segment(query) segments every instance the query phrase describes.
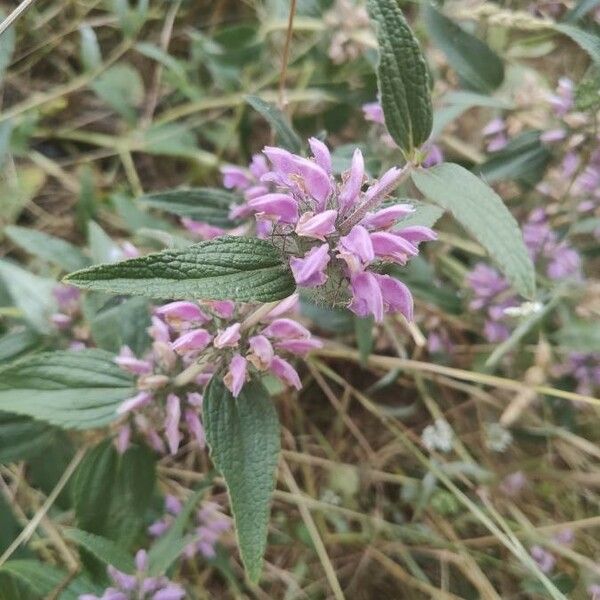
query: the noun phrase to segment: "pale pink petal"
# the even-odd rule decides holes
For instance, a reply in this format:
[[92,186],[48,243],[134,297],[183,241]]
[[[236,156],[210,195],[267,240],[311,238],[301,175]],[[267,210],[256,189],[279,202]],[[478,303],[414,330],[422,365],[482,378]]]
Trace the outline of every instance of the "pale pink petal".
[[324,284],[327,279],[326,267],[330,261],[329,251],[329,247],[327,243],[314,247],[301,258],[293,257],[290,260],[290,266],[295,280],[298,285],[306,287],[316,287]]
[[167,396],[166,405],[165,434],[170,452],[171,455],[176,455],[181,439],[181,435],[179,431],[179,426],[181,415],[180,400],[178,396],[172,393]]
[[148,404],[153,400],[153,396],[148,392],[142,391],[135,396],[126,400],[122,402],[116,410],[117,414],[124,414],[128,412],[136,410]]
[[240,330],[240,323],[235,323],[228,327],[217,335],[214,340],[213,345],[217,348],[232,347],[236,347],[241,337]]
[[396,204],[396,205],[385,208],[373,213],[374,212],[369,212],[363,219],[360,224],[367,228],[380,230],[383,229],[387,229],[395,224],[400,219],[414,212],[414,207],[408,204]]
[[223,379],[224,384],[234,397],[238,396],[242,389],[246,379],[247,369],[247,360],[239,354],[235,354],[232,358],[230,363],[228,372]]
[[309,338],[311,335],[309,330],[296,321],[286,318],[280,318],[275,320],[262,331],[263,335],[273,338],[279,339],[294,338]]
[[386,232],[373,232],[370,236],[374,251],[376,256],[383,259],[392,260],[401,264],[405,264],[409,258],[418,254],[418,249],[411,243],[399,235]]
[[359,198],[365,174],[363,154],[357,147],[354,152],[350,172],[345,174],[347,178],[342,186],[339,195],[339,203],[340,211],[345,211],[356,204]]
[[283,382],[299,390],[301,389],[302,385],[298,374],[291,364],[278,356],[274,356],[270,366],[270,371]]
[[257,369],[262,370],[266,369],[269,366],[274,354],[272,345],[265,335],[257,335],[251,337],[249,340],[249,345],[251,353],[247,358]]
[[316,163],[328,174],[330,175],[332,171],[332,161],[330,152],[327,146],[321,141],[314,137],[310,137],[308,141],[310,147]]
[[375,275],[381,290],[384,306],[386,312],[399,312],[405,316],[407,320],[412,321],[413,317],[413,297],[408,287],[397,279],[386,275]]
[[183,334],[171,344],[172,349],[179,354],[183,354],[194,351],[200,351],[206,348],[212,339],[212,335],[205,329],[194,329]]
[[364,317],[372,315],[377,322],[381,322],[383,318],[384,307],[382,293],[375,275],[369,272],[361,272],[354,275],[351,279],[351,288],[353,297],[349,305],[349,309],[360,317]]
[[357,225],[352,228],[349,234],[340,238],[337,248],[340,258],[346,261],[351,272],[357,272],[374,260],[375,254],[369,233],[362,225]]
[[323,345],[322,341],[314,338],[305,339],[301,338],[297,339],[288,339],[280,341],[275,344],[276,350],[283,350],[301,356],[306,356],[311,351],[322,347]]
[[309,212],[302,214],[295,229],[296,233],[301,236],[315,238],[325,242],[325,236],[335,232],[335,223],[337,216],[337,210],[328,210],[315,214]]
[[296,223],[298,219],[298,206],[296,200],[292,197],[286,194],[276,193],[271,193],[252,199],[248,201],[248,206],[254,210],[259,217],[285,223]]
[[203,449],[206,444],[205,434],[203,426],[195,410],[187,408],[184,414],[186,423],[189,431],[195,438],[200,448]]

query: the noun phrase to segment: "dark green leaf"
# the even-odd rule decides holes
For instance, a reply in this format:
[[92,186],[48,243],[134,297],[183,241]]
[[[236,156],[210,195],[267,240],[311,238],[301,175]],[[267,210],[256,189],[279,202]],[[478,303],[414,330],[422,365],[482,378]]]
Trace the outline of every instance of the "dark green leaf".
[[115,355],[98,349],[88,349],[77,352],[61,351],[34,354],[0,369],[0,409],[28,416],[66,428],[84,429],[104,426],[117,417],[116,409],[122,401],[136,394],[131,377],[123,372],[113,361]]
[[78,248],[64,240],[37,230],[15,226],[9,226],[5,228],[5,232],[10,239],[26,251],[43,260],[57,265],[63,270],[68,272],[86,267],[90,264],[89,260]]
[[424,196],[452,213],[455,218],[487,251],[492,259],[512,283],[520,294],[531,299],[535,293],[535,272],[517,223],[498,195],[480,179],[459,165],[443,163],[429,169],[423,169],[413,172],[412,177],[415,184]]
[[78,526],[85,531],[106,537],[127,546],[135,539],[143,525],[146,513],[151,500],[156,478],[155,467],[155,459],[148,449],[141,447],[131,447],[122,455],[118,454],[111,440],[106,440],[88,452],[77,469],[73,485],[73,497]]
[[241,556],[251,581],[259,580],[262,567],[262,559],[266,545],[271,498],[275,485],[274,477],[280,448],[280,433],[277,413],[263,385],[257,381],[248,382],[236,400],[226,388],[219,377],[213,377],[206,392],[203,412],[207,438],[213,462],[224,478],[228,488]]
[[600,63],[600,36],[595,32],[587,31],[571,24],[563,23],[556,23],[552,25],[555,30],[566,35],[581,47],[590,57],[595,63]]
[[122,346],[128,346],[137,356],[141,356],[149,344],[149,337],[146,329],[150,324],[150,307],[147,299],[135,297],[125,300],[114,306],[110,306],[98,312],[90,321],[90,327],[93,340],[99,348],[113,352],[117,354]]
[[380,95],[385,117],[385,122],[389,133],[404,153],[410,156],[428,139],[432,128],[432,108],[429,87],[429,77],[426,63],[421,51],[419,44],[405,20],[396,0],[368,0],[367,6],[372,20],[377,24],[377,35],[379,50],[378,78]]
[[302,146],[301,140],[293,129],[286,116],[275,106],[267,102],[256,96],[249,95],[245,97],[247,103],[263,116],[271,126],[276,134],[278,144],[291,152],[296,154],[300,153]]
[[355,325],[355,331],[356,341],[362,363],[365,365],[372,351],[374,342],[373,327],[374,322],[372,317],[367,317],[363,318],[355,317],[354,321]]
[[48,425],[23,416],[4,412],[0,412],[0,463],[7,463],[30,458],[44,451],[48,445],[57,440],[56,429]]
[[111,265],[102,265],[73,273],[65,279],[69,282],[83,288],[150,297],[160,299],[194,298],[265,302],[283,299],[295,291],[295,282],[287,262],[273,245],[266,241],[253,238],[222,237],[214,240],[199,243],[180,250],[169,250]]
[[504,66],[497,54],[485,43],[466,31],[453,21],[437,10],[433,5],[426,3],[423,9],[424,20],[428,31],[433,41],[445,54],[449,63],[463,81],[467,87],[484,93],[493,91],[500,86],[504,78]]
[[229,218],[229,208],[243,199],[237,194],[216,188],[193,188],[191,189],[167,190],[140,197],[140,202],[147,206],[159,209],[177,215],[208,223],[220,227],[230,227],[234,224]]
[[64,536],[73,541],[96,557],[106,565],[112,565],[122,572],[131,573],[135,571],[134,560],[121,546],[112,540],[75,528],[69,528],[64,531]]
[[547,165],[551,158],[551,154],[547,147],[540,142],[540,132],[534,131],[529,131],[521,134],[510,141],[504,148],[490,156],[486,162],[476,168],[476,173],[489,183],[508,179],[519,180],[531,187],[535,186],[543,176]]
[[[29,600],[39,599],[44,600],[51,597],[53,593],[59,590],[63,585],[69,581],[70,576],[66,573],[54,567],[36,560],[24,559],[9,561],[0,566],[0,575],[6,575],[18,583],[19,587],[23,586],[27,591]],[[70,600],[75,600],[75,597],[71,596]]]
[[560,329],[555,336],[556,340],[561,347],[577,352],[597,352],[600,347],[600,323],[596,322],[573,321]]
[[0,363],[14,360],[24,353],[37,349],[39,350],[42,343],[40,336],[30,328],[9,332],[0,338]]

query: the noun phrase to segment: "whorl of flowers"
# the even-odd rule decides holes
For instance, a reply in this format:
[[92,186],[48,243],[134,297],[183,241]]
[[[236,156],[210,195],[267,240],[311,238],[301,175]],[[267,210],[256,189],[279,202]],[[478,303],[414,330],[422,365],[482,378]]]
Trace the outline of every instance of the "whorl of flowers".
[[102,596],[97,596],[93,594],[84,594],[79,596],[79,600],[182,600],[187,595],[183,587],[178,584],[172,582],[164,576],[153,577],[148,575],[148,557],[146,551],[140,549],[135,558],[136,572],[132,575],[121,572],[112,565],[107,568],[108,575],[112,582],[111,586],[105,590]]
[[[204,558],[210,559],[216,557],[216,544],[223,535],[231,529],[231,519],[222,513],[217,503],[208,501],[203,503],[201,508],[196,513],[196,524],[192,541],[184,548],[184,555],[188,558],[192,558],[200,553]],[[182,511],[182,504],[176,497],[169,495],[165,497],[165,516],[148,527],[148,533],[155,538],[159,538],[167,533],[171,527],[176,517]]]
[[225,172],[225,185],[245,192],[246,202],[232,210],[232,218],[255,214],[259,236],[268,237],[289,256],[291,270],[299,287],[313,289],[333,304],[346,304],[358,317],[371,315],[380,322],[385,312],[399,312],[412,319],[413,301],[409,289],[397,279],[378,272],[383,263],[405,264],[417,254],[420,242],[437,238],[430,228],[422,226],[401,227],[401,219],[414,211],[410,205],[385,203],[404,177],[405,170],[393,166],[379,180],[369,181],[365,171],[363,156],[359,148],[354,151],[351,167],[339,180],[333,176],[331,156],[326,144],[312,137],[309,142],[313,157],[305,158],[278,147],[267,147],[262,151],[269,161],[255,157],[251,176],[242,169],[231,167]]
[[[152,351],[138,359],[128,347],[123,347],[115,362],[124,370],[136,376],[138,393],[121,404],[117,411],[126,417],[119,430],[117,446],[121,452],[128,447],[132,424],[143,434],[154,449],[162,454],[166,452],[163,436],[172,455],[176,453],[185,434],[202,448],[205,444],[204,430],[199,416],[203,399],[201,392],[213,376],[222,377],[225,385],[236,398],[252,373],[269,373],[287,385],[300,389],[300,378],[294,367],[283,356],[289,355],[304,357],[307,353],[322,345],[304,326],[294,320],[283,316],[295,307],[297,296],[290,296],[257,322],[244,321],[248,317],[249,307],[236,306],[232,301],[205,302],[201,304],[184,301],[173,302],[155,309],[149,333],[153,340]],[[181,379],[182,373],[193,365],[195,369],[191,381]]]

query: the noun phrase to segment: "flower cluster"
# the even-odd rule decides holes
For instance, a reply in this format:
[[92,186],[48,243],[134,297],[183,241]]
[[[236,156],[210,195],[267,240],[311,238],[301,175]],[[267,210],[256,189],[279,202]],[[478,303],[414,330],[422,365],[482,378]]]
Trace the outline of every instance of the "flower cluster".
[[396,279],[378,272],[381,264],[387,262],[403,265],[418,253],[418,243],[437,238],[431,229],[421,226],[396,227],[398,221],[412,212],[413,208],[406,204],[382,205],[403,179],[404,171],[395,167],[389,170],[377,181],[367,182],[362,153],[357,149],[354,153],[351,167],[338,182],[333,176],[331,156],[327,145],[312,137],[309,141],[313,157],[305,158],[276,147],[266,147],[263,151],[269,162],[254,160],[262,172],[258,181],[245,179],[240,171],[226,172],[226,184],[245,190],[246,203],[234,209],[233,217],[255,214],[259,233],[269,236],[290,258],[290,266],[297,284],[304,288],[317,288],[333,304],[345,304],[359,316],[373,315],[376,321],[381,321],[385,312],[402,312],[408,319],[412,318],[412,297],[407,287]]
[[148,575],[148,556],[144,550],[139,550],[135,557],[136,573],[131,575],[122,572],[110,565],[107,570],[108,575],[114,585],[105,590],[101,597],[92,594],[84,594],[79,596],[79,600],[181,600],[186,597],[186,593],[182,586],[172,582],[164,576],[153,577]]
[[56,329],[67,336],[69,340],[69,349],[74,350],[79,350],[86,347],[87,331],[78,325],[81,319],[81,293],[78,288],[68,285],[57,284],[52,291],[58,310],[50,316],[50,321]]
[[[310,332],[298,322],[285,316],[297,304],[297,296],[292,296],[282,302],[269,313],[255,322],[247,315],[248,307],[238,307],[231,301],[197,303],[182,301],[173,302],[155,309],[149,333],[153,341],[151,353],[141,358],[136,357],[128,347],[124,347],[114,361],[123,369],[136,376],[138,393],[121,404],[117,411],[124,416],[117,438],[117,447],[123,452],[128,445],[133,423],[157,452],[176,454],[185,434],[203,449],[205,442],[204,431],[199,415],[203,400],[201,391],[213,376],[223,377],[224,384],[236,398],[252,373],[269,373],[287,385],[300,389],[300,379],[294,367],[280,354],[304,357],[310,351],[321,346],[321,342],[311,336]],[[192,370],[189,381],[185,374]]]
[[[204,502],[202,506],[196,513],[195,539],[184,549],[184,554],[187,558],[191,558],[199,554],[208,559],[216,557],[216,545],[223,534],[231,529],[231,520],[220,511],[220,507],[215,502]],[[170,528],[176,517],[182,510],[182,504],[176,497],[169,495],[165,499],[165,505],[166,515],[151,525],[148,530],[149,535],[157,538],[165,534]]]

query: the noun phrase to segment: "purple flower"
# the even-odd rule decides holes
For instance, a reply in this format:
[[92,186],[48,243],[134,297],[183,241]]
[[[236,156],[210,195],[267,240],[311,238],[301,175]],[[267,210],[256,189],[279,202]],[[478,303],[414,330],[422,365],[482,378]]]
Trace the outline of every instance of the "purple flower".
[[231,360],[228,372],[223,379],[225,385],[236,399],[241,391],[245,382],[247,373],[247,360],[239,354],[236,353]]
[[124,414],[129,412],[134,411],[148,404],[153,400],[153,396],[147,391],[142,391],[135,396],[122,402],[117,409],[117,414]]
[[324,284],[327,279],[326,268],[330,260],[328,244],[322,244],[311,249],[301,258],[292,257],[290,260],[290,266],[295,280],[298,285],[305,287],[316,287]]
[[181,414],[180,400],[178,396],[172,393],[167,396],[166,408],[165,434],[171,455],[176,455],[181,439],[181,435],[179,431],[179,425]]
[[223,186],[229,189],[233,189],[244,190],[251,184],[251,180],[247,171],[239,167],[231,165],[225,165],[220,168],[220,171],[223,176]]
[[298,221],[298,206],[294,198],[288,195],[279,193],[270,193],[253,199],[248,202],[248,206],[256,212],[259,217],[270,220],[293,224]]
[[177,354],[181,354],[180,355],[192,352],[198,352],[206,348],[212,339],[212,335],[205,329],[193,329],[182,335],[170,345]]
[[255,335],[249,339],[249,347],[252,353],[248,355],[248,359],[258,370],[264,370],[268,368],[274,355],[273,345],[265,335]]
[[405,239],[402,235],[388,232],[375,232],[370,234],[373,249],[376,256],[385,259],[393,261],[403,265],[413,256],[418,255],[418,250],[416,246]]
[[234,323],[218,334],[214,339],[213,344],[215,348],[236,347],[241,337],[240,331],[241,323]]
[[275,346],[277,350],[283,350],[299,356],[306,356],[311,351],[322,347],[323,343],[319,340],[314,338],[298,338],[296,339],[287,339],[276,342]]
[[398,204],[380,210],[374,213],[367,213],[359,224],[369,229],[385,230],[391,227],[400,219],[414,212],[415,209],[410,205],[406,204]]
[[315,214],[311,212],[304,213],[300,218],[296,226],[295,231],[299,236],[310,237],[324,241],[326,236],[335,231],[335,222],[338,214],[336,210],[327,210],[320,213]]
[[540,569],[543,573],[548,574],[553,571],[556,563],[555,557],[549,552],[539,545],[535,545],[530,548],[530,552],[531,556],[535,561]]
[[288,385],[295,387],[298,391],[302,387],[300,379],[296,371],[290,363],[278,356],[274,356],[269,367],[271,372],[282,381]]
[[286,318],[280,318],[275,320],[264,329],[262,333],[269,337],[278,339],[295,338],[310,338],[310,331],[294,320]]
[[444,155],[440,147],[436,144],[429,144],[425,157],[422,163],[423,168],[428,168],[436,165],[441,163],[444,159]]
[[311,136],[308,141],[310,148],[316,162],[326,173],[330,173],[332,169],[332,161],[330,152],[327,146],[321,141]]
[[164,318],[167,323],[176,329],[190,328],[191,323],[204,324],[211,319],[202,311],[198,305],[192,302],[182,301],[177,301],[162,306],[156,309],[156,314]]
[[361,150],[357,148],[354,152],[350,171],[340,190],[338,202],[341,211],[346,211],[358,202],[365,174],[364,165],[364,161]]
[[375,275],[376,280],[381,290],[385,312],[399,312],[405,316],[407,320],[411,321],[413,317],[413,298],[407,286],[395,278],[385,275]]
[[351,273],[361,270],[372,262],[375,257],[374,247],[369,233],[366,228],[361,225],[356,225],[351,230],[348,235],[341,237],[337,246],[338,256],[346,262]]
[[123,346],[118,356],[113,360],[117,365],[124,370],[135,375],[146,375],[152,373],[153,369],[152,363],[146,360],[142,360],[135,357],[135,356],[129,347]]
[[384,309],[382,291],[375,275],[366,271],[355,274],[351,279],[352,300],[349,306],[350,310],[361,317],[372,315],[377,323],[383,321],[383,313]]
[[367,103],[362,106],[363,113],[366,120],[381,124],[385,124],[383,109],[379,102],[370,102],[372,103]]

